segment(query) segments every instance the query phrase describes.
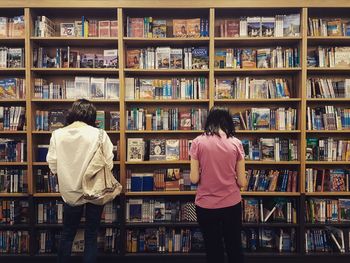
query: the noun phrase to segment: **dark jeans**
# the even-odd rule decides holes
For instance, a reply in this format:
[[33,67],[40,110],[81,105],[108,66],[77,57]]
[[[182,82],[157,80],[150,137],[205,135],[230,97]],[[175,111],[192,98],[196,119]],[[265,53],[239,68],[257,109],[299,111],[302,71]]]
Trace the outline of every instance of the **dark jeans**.
[[228,263],[243,263],[244,259],[242,250],[241,237],[241,230],[242,226],[241,215],[241,203],[230,207],[215,209],[207,209],[196,206],[196,209],[198,222],[202,231],[206,249],[206,263],[224,263],[224,251],[226,250],[228,257]]
[[[64,208],[63,229],[59,246],[58,251],[58,263],[68,263],[71,255],[73,241],[80,223],[81,218],[83,211],[84,205],[78,206],[71,206],[65,203]],[[103,206],[94,205],[90,203],[86,204],[85,217],[86,219],[84,237],[84,256],[83,263],[92,263],[96,262],[97,254],[97,236],[103,210]]]

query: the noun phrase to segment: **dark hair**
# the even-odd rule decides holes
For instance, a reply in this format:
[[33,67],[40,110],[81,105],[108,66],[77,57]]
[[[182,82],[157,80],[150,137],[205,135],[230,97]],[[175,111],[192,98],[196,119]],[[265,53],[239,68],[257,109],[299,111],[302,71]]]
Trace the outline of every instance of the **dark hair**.
[[89,101],[85,99],[79,99],[73,103],[71,108],[68,112],[66,119],[66,121],[67,125],[71,124],[76,121],[84,122],[85,123],[91,126],[96,127],[96,109],[94,105]]
[[228,137],[233,137],[235,132],[234,125],[232,118],[228,110],[229,109],[218,107],[212,107],[209,112],[206,122],[205,127],[205,134],[208,135],[216,135],[220,137],[219,130],[221,129],[227,136]]

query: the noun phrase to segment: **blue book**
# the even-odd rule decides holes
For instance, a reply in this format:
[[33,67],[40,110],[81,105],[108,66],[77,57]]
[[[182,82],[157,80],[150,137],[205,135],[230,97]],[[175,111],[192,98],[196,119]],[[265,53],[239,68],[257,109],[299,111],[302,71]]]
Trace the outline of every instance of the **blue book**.
[[143,174],[132,174],[131,179],[131,191],[134,192],[140,192],[142,191],[143,181]]

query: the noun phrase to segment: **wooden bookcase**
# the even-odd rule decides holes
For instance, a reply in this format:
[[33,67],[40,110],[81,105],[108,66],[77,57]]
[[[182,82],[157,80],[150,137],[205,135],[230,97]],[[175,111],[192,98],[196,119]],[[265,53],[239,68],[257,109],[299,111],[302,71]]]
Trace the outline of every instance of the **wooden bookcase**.
[[[304,216],[305,200],[310,197],[350,197],[350,192],[307,193],[305,189],[305,169],[311,167],[330,168],[334,167],[349,168],[349,162],[306,161],[306,138],[311,137],[324,137],[349,138],[350,131],[307,131],[306,110],[308,105],[349,105],[350,99],[312,99],[306,97],[306,83],[309,76],[349,76],[350,68],[307,68],[307,48],[321,45],[350,45],[350,37],[310,37],[307,33],[308,17],[349,17],[350,2],[346,0],[331,1],[327,0],[291,1],[287,2],[270,0],[262,2],[257,0],[241,1],[220,0],[216,1],[147,1],[106,0],[102,1],[69,1],[69,8],[64,2],[56,0],[27,1],[23,0],[3,0],[0,4],[0,16],[24,14],[26,23],[25,38],[0,38],[0,46],[21,47],[25,48],[25,68],[13,69],[0,69],[0,77],[24,77],[26,82],[26,98],[15,100],[0,100],[0,105],[17,105],[26,107],[26,131],[0,131],[0,137],[22,138],[27,140],[27,161],[23,163],[0,163],[0,167],[25,167],[28,172],[28,193],[10,194],[0,192],[0,199],[12,199],[19,198],[29,200],[30,208],[30,223],[25,226],[6,226],[0,225],[0,229],[27,229],[31,235],[31,244],[29,256],[34,260],[39,257],[36,248],[38,229],[53,227],[45,225],[40,226],[36,225],[36,202],[44,200],[54,200],[61,197],[56,193],[37,193],[35,187],[36,169],[47,166],[46,162],[36,162],[36,150],[38,144],[48,144],[52,132],[35,130],[35,111],[69,107],[74,100],[50,99],[37,99],[33,97],[34,77],[44,77],[50,80],[59,80],[68,79],[74,76],[92,76],[117,77],[120,81],[120,100],[92,100],[98,109],[109,111],[120,111],[120,131],[107,131],[113,142],[120,141],[120,160],[113,163],[120,172],[120,180],[125,190],[127,169],[142,169],[151,170],[160,167],[176,166],[189,168],[190,161],[176,161],[172,162],[156,161],[133,162],[127,161],[127,138],[194,138],[203,131],[130,131],[125,128],[126,110],[133,106],[149,108],[164,107],[177,107],[181,108],[198,107],[209,109],[216,104],[238,110],[254,107],[292,107],[298,109],[298,129],[291,131],[237,131],[237,138],[253,137],[271,137],[296,138],[298,142],[298,161],[280,162],[246,161],[247,168],[295,168],[298,172],[298,189],[296,193],[288,192],[242,192],[243,196],[259,197],[263,198],[284,196],[296,199],[298,208],[297,224],[244,224],[245,227],[275,226],[282,227],[295,227],[297,232],[297,253],[254,253],[253,257],[268,257],[283,256],[307,260],[309,255],[324,256],[319,253],[305,253],[304,233],[307,228],[324,225],[305,223]],[[127,47],[163,46],[164,45],[180,47],[192,46],[209,46],[209,70],[174,70],[132,69],[126,68],[125,56]],[[125,100],[125,77],[175,77],[177,76],[194,77],[205,76],[209,81],[209,98],[198,100]],[[301,66],[296,68],[269,69],[214,69],[214,56],[216,47],[248,47],[266,47],[285,46],[298,47],[300,51]],[[221,38],[216,33],[216,23],[221,17],[262,16],[289,13],[300,13],[301,21],[301,37],[293,37]],[[204,16],[209,19],[209,37],[195,39],[187,38],[134,38],[126,36],[124,25],[127,16],[182,17]],[[69,46],[92,50],[118,48],[119,62],[119,69],[34,68],[32,61],[33,48],[37,46],[54,47]],[[291,80],[294,96],[289,99],[215,99],[215,78],[229,76],[271,77],[282,76]],[[82,16],[105,19],[118,20],[118,37],[104,38],[33,37],[33,25],[36,15],[44,15],[58,23],[66,19],[78,18]],[[128,198],[156,197],[186,198],[193,201],[195,191],[167,191],[165,192],[124,192],[118,200],[120,206],[119,223],[111,225],[107,223],[104,227],[113,227],[121,229],[120,254],[108,255],[114,257],[126,257],[167,256],[141,253],[129,254],[125,251],[126,238],[125,233],[127,228],[140,227],[173,226],[173,223],[125,223],[125,205]],[[190,253],[173,256],[203,257],[202,253]],[[185,227],[197,226],[195,223],[176,224]]]

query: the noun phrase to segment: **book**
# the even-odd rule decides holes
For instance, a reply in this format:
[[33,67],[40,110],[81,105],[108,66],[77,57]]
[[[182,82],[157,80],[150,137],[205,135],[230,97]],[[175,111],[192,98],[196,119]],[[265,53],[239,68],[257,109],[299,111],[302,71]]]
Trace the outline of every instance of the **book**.
[[166,140],[164,139],[151,139],[150,142],[150,155],[149,159],[152,160],[165,160],[166,158]]
[[170,68],[173,69],[182,69],[183,67],[183,54],[182,49],[176,49],[172,48],[170,51]]
[[103,111],[96,111],[96,127],[101,129],[105,129],[105,112]]
[[128,48],[126,57],[127,61],[127,68],[133,68],[137,69],[140,68],[140,58],[141,50],[137,49],[129,49]]
[[274,37],[275,35],[275,17],[262,17],[261,20],[261,33],[262,37]]
[[68,37],[74,37],[75,35],[75,24],[73,23],[60,23],[60,36],[63,37],[61,36]]
[[99,78],[91,77],[90,82],[90,95],[89,97],[93,99],[104,98],[105,96],[105,78]]
[[98,28],[99,32],[98,36],[102,38],[103,37],[110,37],[111,35],[111,21],[107,20],[103,21],[99,21]]
[[167,36],[167,29],[166,20],[162,19],[154,19],[153,22],[152,27],[152,31],[153,37],[158,38],[166,38]]
[[176,37],[187,37],[187,21],[184,19],[173,19],[173,36]]
[[195,18],[193,19],[187,19],[187,37],[192,37],[196,38],[200,37],[200,18]]
[[130,161],[143,161],[145,152],[144,151],[144,140],[141,138],[128,138],[127,143],[127,160]]
[[170,67],[170,51],[171,51],[170,47],[157,47],[156,50],[156,62],[157,60],[156,67],[158,69],[169,69]]
[[254,49],[246,48],[242,50],[242,68],[256,68],[256,50]]
[[119,79],[113,78],[106,78],[105,83],[106,88],[105,97],[107,99],[119,99],[120,89],[120,84]]
[[199,47],[197,48],[193,48],[192,51],[192,68],[195,69],[208,69],[209,67],[209,61],[208,48],[206,47]]
[[110,50],[104,50],[103,53],[103,67],[110,68],[118,68],[118,49],[112,49]]
[[119,131],[120,129],[120,112],[118,111],[110,111],[110,130]]
[[299,13],[297,14],[284,15],[283,18],[283,36],[288,37],[296,37],[300,36],[300,22],[301,24],[300,18],[300,14]]
[[180,158],[179,140],[166,140],[166,160],[169,161],[179,160]]
[[247,17],[247,22],[248,36],[251,37],[257,37],[261,36],[261,17]]

